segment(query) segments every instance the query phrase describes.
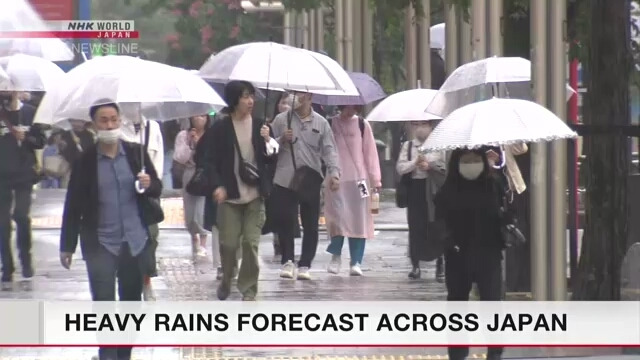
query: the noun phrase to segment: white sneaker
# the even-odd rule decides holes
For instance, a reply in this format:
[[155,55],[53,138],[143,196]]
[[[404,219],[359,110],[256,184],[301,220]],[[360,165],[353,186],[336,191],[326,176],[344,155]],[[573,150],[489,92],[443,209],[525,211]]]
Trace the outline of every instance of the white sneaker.
[[152,287],[151,284],[147,284],[149,285],[145,285],[143,289],[143,300],[146,301],[156,301],[156,298]]
[[356,264],[350,267],[350,276],[361,276],[363,275],[362,270],[360,264]]
[[332,258],[330,263],[327,268],[327,271],[332,274],[339,274],[341,267],[341,256],[339,255],[332,255]]
[[200,246],[197,251],[197,256],[200,257],[206,257],[207,255],[207,251],[205,247],[201,246]]
[[280,273],[280,277],[283,278],[289,279],[293,279],[294,275],[294,265],[292,261],[289,261],[283,265]]
[[311,276],[309,272],[309,268],[307,267],[299,267],[297,273],[297,279],[300,280],[311,280]]

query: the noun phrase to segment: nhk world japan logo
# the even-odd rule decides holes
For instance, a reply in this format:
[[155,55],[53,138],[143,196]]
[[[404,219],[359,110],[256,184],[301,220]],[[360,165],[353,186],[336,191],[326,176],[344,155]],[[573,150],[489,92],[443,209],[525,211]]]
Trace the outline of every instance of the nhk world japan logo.
[[137,39],[139,35],[134,26],[134,21],[93,20],[89,21],[71,20],[65,20],[61,21],[51,21],[45,22],[43,28],[28,28],[11,31],[0,31],[0,38],[48,38],[71,39],[119,39],[123,40],[130,39]]

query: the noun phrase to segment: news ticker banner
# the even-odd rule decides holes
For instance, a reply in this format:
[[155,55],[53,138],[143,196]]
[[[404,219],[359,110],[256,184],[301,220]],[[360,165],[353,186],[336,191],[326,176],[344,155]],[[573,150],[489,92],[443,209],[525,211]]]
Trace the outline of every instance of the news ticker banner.
[[435,346],[458,345],[483,346],[489,345],[522,346],[640,346],[640,302],[352,302],[269,302],[83,302],[11,301],[0,304],[0,318],[4,323],[17,325],[0,327],[0,345],[96,346],[101,345],[246,347],[343,346],[364,347],[379,346]]
[[134,26],[134,21],[92,20],[85,21],[81,20],[58,20],[41,23],[41,27],[26,27],[23,29],[0,29],[0,38],[47,38],[70,39],[105,39],[122,40],[135,39],[139,38],[139,33]]

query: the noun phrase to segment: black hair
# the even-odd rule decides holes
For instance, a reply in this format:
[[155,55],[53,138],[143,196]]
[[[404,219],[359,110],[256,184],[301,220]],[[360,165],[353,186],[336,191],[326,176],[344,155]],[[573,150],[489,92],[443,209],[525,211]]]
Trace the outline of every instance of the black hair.
[[[212,122],[212,119],[210,115],[208,114],[206,114],[206,120],[204,128],[204,130],[207,130],[210,126]],[[194,116],[188,117],[190,128],[194,128],[192,120]]]
[[101,108],[106,107],[110,107],[114,108],[117,112],[118,114],[120,113],[120,109],[119,107],[113,100],[105,98],[106,99],[101,99],[95,102],[93,106],[92,105],[89,111],[89,114],[92,120],[94,120],[94,117],[97,111]]
[[361,105],[339,105],[337,106],[338,110],[343,111],[346,107],[351,106],[355,109],[358,114],[362,114],[364,107]]
[[235,109],[243,95],[245,91],[249,92],[251,95],[255,95],[256,91],[255,87],[249,82],[245,81],[237,80],[233,80],[226,84],[224,90],[224,99],[228,106],[225,109],[227,113],[232,113]]
[[447,175],[446,182],[456,183],[460,183],[463,179],[463,178],[458,171],[461,157],[465,154],[471,152],[476,154],[480,156],[484,165],[484,169],[478,180],[485,181],[490,180],[491,174],[491,168],[484,148],[470,150],[468,149],[457,149],[452,152],[448,165],[447,170]]
[[281,94],[277,97],[277,101],[275,103],[273,116],[271,119],[272,122],[276,117],[276,116],[280,114],[279,107],[280,102],[285,98],[289,96],[289,93],[285,91],[286,92],[279,93]]

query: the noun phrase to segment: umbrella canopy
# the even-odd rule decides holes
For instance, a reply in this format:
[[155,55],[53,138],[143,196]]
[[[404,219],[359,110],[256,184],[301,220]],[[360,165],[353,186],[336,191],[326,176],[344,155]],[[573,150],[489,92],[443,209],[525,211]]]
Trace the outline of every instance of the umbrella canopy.
[[8,74],[0,67],[0,91],[9,89],[11,85],[10,78]]
[[50,92],[46,94],[33,122],[59,125],[67,119],[80,119],[90,121],[89,109],[105,98],[118,103],[126,103],[139,104],[143,115],[151,120],[168,120],[208,113],[212,110],[218,110],[226,105],[219,95],[202,79],[186,70],[154,62],[127,56],[107,56],[90,60],[78,66],[64,76],[62,85],[54,90],[49,100]]
[[[0,56],[6,56],[18,53],[35,56],[51,61],[70,61],[74,59],[74,55],[71,50],[69,45],[59,39],[46,39],[25,38],[21,39],[0,39]],[[42,31],[48,27],[43,20],[31,6],[28,0],[13,0],[2,2],[2,10],[0,13],[0,32],[23,31]]]
[[322,54],[272,42],[255,42],[230,47],[211,57],[203,64],[199,71],[200,76],[209,81],[225,83],[231,80],[243,80],[248,81],[262,88],[282,88],[290,90],[308,91],[317,90],[338,90],[343,92],[347,95],[358,95],[358,91],[349,76],[339,64],[332,59]]
[[504,99],[494,98],[492,99],[471,104],[454,111],[439,124],[428,137],[423,146],[426,151],[438,151],[458,149],[462,148],[473,149],[483,146],[499,146],[525,142],[540,142],[561,139],[576,138],[577,134],[573,131],[559,118],[554,113],[534,102],[518,99]]
[[367,117],[368,122],[384,122],[407,121],[416,121],[439,120],[443,118],[424,112],[424,104],[430,102],[436,94],[438,90],[426,89],[413,89],[396,93],[389,96],[381,102],[371,111]]
[[366,105],[386,97],[387,96],[379,83],[369,75],[365,73],[355,72],[348,72],[348,74],[358,91],[359,95],[355,96],[348,96],[336,91],[322,91],[312,92],[313,94],[312,101],[317,104],[330,106],[347,105]]
[[45,59],[33,56],[21,54],[13,55],[0,58],[0,67],[4,69],[9,77],[11,84],[7,90],[16,91],[47,91],[54,88],[61,80],[65,74],[63,70],[54,63]]
[[[461,65],[446,80],[437,94],[425,110],[430,113],[445,117],[458,108],[480,100],[485,100],[495,96],[528,100],[532,100],[531,85],[531,62],[527,59],[516,57],[497,57],[496,56]],[[575,92],[568,84],[566,94],[568,100]]]
[[440,23],[430,27],[430,49],[444,49],[446,44],[445,23]]

